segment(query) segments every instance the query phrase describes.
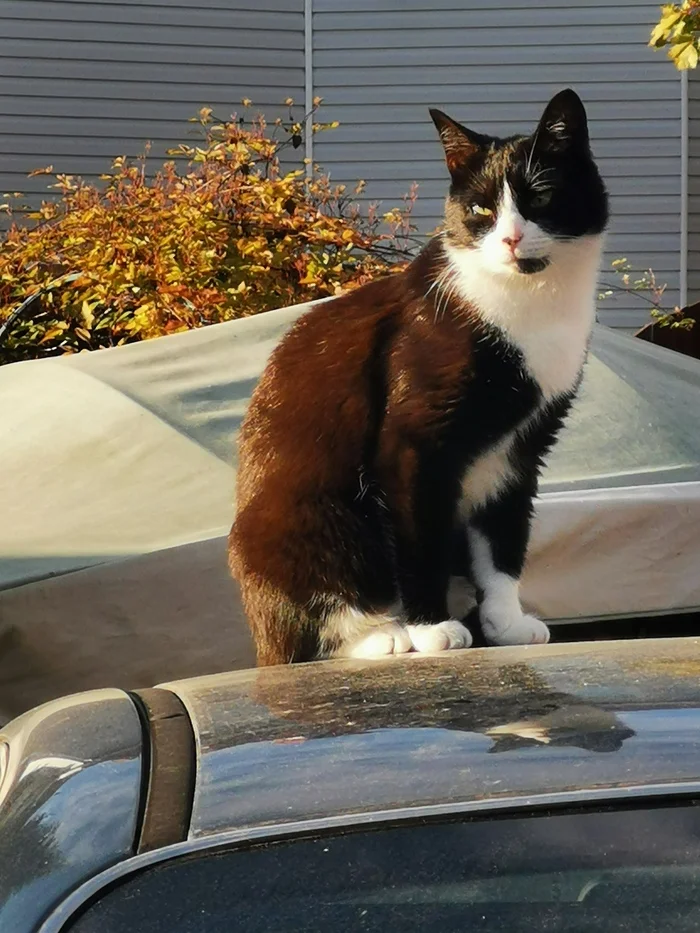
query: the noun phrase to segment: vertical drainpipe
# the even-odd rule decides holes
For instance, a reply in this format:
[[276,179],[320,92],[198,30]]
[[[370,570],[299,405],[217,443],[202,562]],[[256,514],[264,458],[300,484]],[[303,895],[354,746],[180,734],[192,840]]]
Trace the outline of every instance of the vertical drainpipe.
[[[313,0],[304,0],[304,56],[305,78],[305,113],[309,115],[313,107],[314,90],[313,77]],[[313,172],[313,137],[312,120],[308,118],[305,128],[305,157],[309,160],[306,166],[307,176],[311,176]]]
[[680,72],[681,100],[681,169],[680,240],[680,307],[686,307],[688,300],[688,223],[689,203],[689,119],[688,90],[689,78],[687,69]]

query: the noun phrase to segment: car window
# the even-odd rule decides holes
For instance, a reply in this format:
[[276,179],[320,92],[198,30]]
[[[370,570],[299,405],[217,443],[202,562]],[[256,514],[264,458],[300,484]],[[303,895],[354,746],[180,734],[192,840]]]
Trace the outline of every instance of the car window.
[[147,869],[110,889],[63,929],[72,933],[323,933],[330,931],[402,931],[512,933],[535,930],[550,933],[657,933],[694,931],[700,927],[700,808],[684,806],[490,819],[363,830],[182,857]]

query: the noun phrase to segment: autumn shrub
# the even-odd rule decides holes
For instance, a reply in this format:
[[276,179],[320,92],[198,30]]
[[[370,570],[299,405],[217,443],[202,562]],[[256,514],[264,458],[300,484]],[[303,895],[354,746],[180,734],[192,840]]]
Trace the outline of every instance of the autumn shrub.
[[[45,201],[31,217],[34,226],[14,222],[0,245],[0,363],[122,344],[249,315],[349,289],[403,265],[409,259],[413,240],[409,214],[416,192],[409,193],[401,207],[380,214],[374,205],[363,213],[353,199],[363,191],[363,181],[351,192],[334,183],[315,166],[284,162],[285,151],[296,156],[308,119],[314,132],[337,126],[315,122],[318,102],[304,120],[290,120],[267,124],[263,116],[217,122],[207,107],[198,116],[202,138],[197,145],[182,143],[156,173],[149,172],[146,157],[133,161],[119,156],[98,185],[47,169],[59,198]],[[12,213],[12,201],[4,205]]]
[[698,66],[700,46],[700,2],[696,0],[682,0],[678,3],[664,4],[661,8],[661,15],[651,34],[649,45],[655,48],[666,48],[669,57],[679,70],[694,69]]

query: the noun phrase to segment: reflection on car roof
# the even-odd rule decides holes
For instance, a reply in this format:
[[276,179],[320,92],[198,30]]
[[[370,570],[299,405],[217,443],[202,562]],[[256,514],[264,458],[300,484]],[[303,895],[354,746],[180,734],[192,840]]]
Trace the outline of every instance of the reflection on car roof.
[[376,662],[335,661],[215,675],[166,685],[183,699],[195,724],[200,757],[191,834],[204,835],[264,822],[288,821],[379,809],[563,792],[583,788],[605,788],[686,782],[700,778],[700,749],[696,741],[700,700],[700,641],[692,638],[456,652],[438,657],[413,656]]

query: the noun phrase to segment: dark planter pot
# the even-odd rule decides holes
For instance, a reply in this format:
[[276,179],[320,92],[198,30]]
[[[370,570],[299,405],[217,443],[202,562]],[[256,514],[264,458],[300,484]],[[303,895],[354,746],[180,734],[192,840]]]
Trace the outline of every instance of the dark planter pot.
[[669,326],[661,326],[653,321],[641,328],[634,336],[638,338],[700,360],[700,306],[700,302],[697,302],[677,311],[678,319],[691,318],[695,323],[692,328],[673,328]]

